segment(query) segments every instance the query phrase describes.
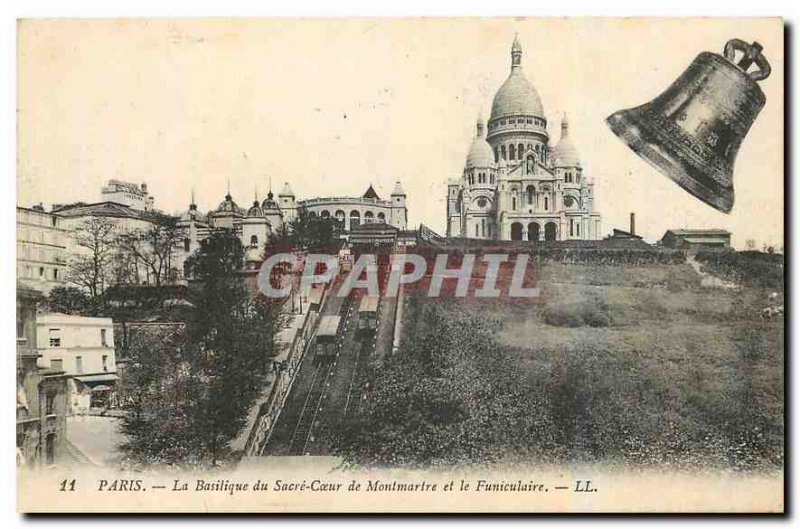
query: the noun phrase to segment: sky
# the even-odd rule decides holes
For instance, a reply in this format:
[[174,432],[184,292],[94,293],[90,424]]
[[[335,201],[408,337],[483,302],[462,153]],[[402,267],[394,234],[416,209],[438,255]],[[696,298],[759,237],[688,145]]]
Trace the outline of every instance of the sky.
[[[635,212],[637,233],[654,242],[669,228],[722,228],[730,230],[737,248],[752,238],[757,244],[783,245],[783,28],[780,19],[650,19],[480,18],[353,19],[231,19],[21,20],[18,25],[18,205],[99,201],[102,183],[112,178],[147,184],[159,209],[175,213],[187,209],[192,188],[201,211],[215,208],[224,198],[228,180],[234,198],[242,207],[289,182],[298,198],[361,195],[370,183],[385,198],[399,179],[407,192],[410,227],[422,223],[443,234],[447,179],[460,177],[479,114],[488,119],[493,95],[509,74],[511,42],[517,32],[523,48],[523,71],[541,95],[553,147],[560,136],[560,120],[565,112],[586,173],[595,183],[595,207],[602,215],[602,232],[628,228],[629,213]],[[773,70],[770,77],[759,83],[768,100],[741,146],[734,169],[735,206],[730,214],[721,213],[690,195],[630,151],[603,123],[616,110],[644,104],[666,88],[701,51],[721,52],[726,40],[735,37],[761,43]]]

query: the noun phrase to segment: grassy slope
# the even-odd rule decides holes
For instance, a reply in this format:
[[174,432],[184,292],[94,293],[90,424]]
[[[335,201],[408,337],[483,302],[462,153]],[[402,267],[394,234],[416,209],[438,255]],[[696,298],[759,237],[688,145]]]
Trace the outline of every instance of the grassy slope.
[[[625,448],[626,453],[640,449],[643,461],[661,462],[670,449],[687,464],[748,468],[781,465],[783,434],[783,318],[765,320],[757,312],[767,304],[768,289],[747,288],[736,291],[700,288],[698,276],[688,264],[646,267],[594,266],[545,263],[538,270],[538,285],[543,295],[540,304],[496,302],[452,305],[453,309],[477,313],[506,322],[500,340],[513,348],[532,384],[538,384],[566,365],[567,379],[575,382],[569,395],[560,396],[591,416],[589,443],[609,445],[599,450],[612,456],[619,451],[619,443],[637,443],[637,435],[647,439],[646,446]],[[556,327],[543,322],[546,309],[588,300],[604,302],[613,321],[609,327]],[[654,447],[653,438],[661,439]]]

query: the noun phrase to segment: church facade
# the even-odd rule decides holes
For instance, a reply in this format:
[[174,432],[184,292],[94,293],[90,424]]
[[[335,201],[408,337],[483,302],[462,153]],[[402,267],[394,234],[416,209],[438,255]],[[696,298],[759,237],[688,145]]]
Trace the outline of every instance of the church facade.
[[594,210],[594,185],[584,172],[579,154],[569,135],[569,123],[566,116],[562,119],[560,141],[551,148],[544,109],[539,94],[523,73],[522,62],[523,51],[519,40],[515,37],[511,52],[511,72],[495,95],[488,124],[479,118],[475,137],[469,150],[461,177],[448,180],[447,213],[447,236],[496,240],[533,241],[592,240],[601,238],[601,215]]

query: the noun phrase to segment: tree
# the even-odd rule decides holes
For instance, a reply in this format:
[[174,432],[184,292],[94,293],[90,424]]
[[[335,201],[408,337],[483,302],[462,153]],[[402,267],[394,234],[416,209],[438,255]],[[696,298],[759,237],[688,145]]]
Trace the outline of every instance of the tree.
[[184,236],[184,229],[178,226],[175,218],[165,216],[146,229],[139,229],[120,235],[118,242],[121,255],[130,256],[125,262],[133,262],[142,264],[146,273],[148,283],[157,286],[173,283],[178,274],[172,266],[172,261],[176,247],[180,244]]
[[311,252],[330,251],[338,246],[339,225],[335,219],[304,215],[293,220],[290,225],[288,232],[288,238],[294,248],[307,250]]
[[238,238],[229,230],[218,230],[203,240],[199,249],[186,263],[194,282],[188,296],[192,306],[185,322],[148,327],[143,330],[131,327],[127,341],[126,414],[122,422],[130,440],[122,447],[131,462],[142,464],[161,463],[199,465],[216,465],[229,454],[229,443],[240,434],[250,410],[265,387],[264,383],[276,353],[275,335],[282,326],[280,302],[253,294],[246,289],[242,272],[244,251]]
[[364,403],[349,419],[338,439],[336,451],[349,463],[373,465],[429,466],[493,461],[520,449],[528,436],[534,435],[543,446],[547,441],[542,431],[547,429],[545,409],[535,394],[526,394],[526,386],[517,367],[508,357],[508,350],[495,339],[495,324],[484,319],[447,313],[437,305],[412,297],[409,301],[404,327],[405,339],[398,353],[384,359],[379,366],[371,366],[369,386]]
[[187,262],[187,268],[199,287],[190,296],[194,310],[189,323],[188,347],[190,371],[199,383],[195,388],[190,421],[206,460],[214,464],[226,455],[228,443],[240,433],[250,409],[259,395],[272,358],[276,355],[274,336],[280,326],[279,315],[280,306],[272,300],[253,296],[246,289],[242,272],[244,251],[238,237],[226,230],[219,230],[203,240],[199,249]]
[[123,407],[126,413],[122,417],[122,431],[125,435],[125,442],[120,446],[128,463],[133,465],[174,464],[201,464],[203,454],[200,450],[190,422],[191,396],[197,392],[193,387],[198,383],[190,374],[186,356],[187,330],[185,325],[177,324],[141,326],[131,330],[127,347],[126,370]]
[[111,265],[115,252],[115,247],[117,232],[115,223],[107,218],[98,217],[88,219],[74,232],[74,241],[79,250],[68,264],[66,280],[73,284],[86,289],[92,298],[98,298],[109,284],[111,276]]
[[89,316],[93,314],[96,307],[92,299],[88,296],[84,290],[74,287],[57,286],[51,290],[45,300],[45,305],[48,311],[68,314]]

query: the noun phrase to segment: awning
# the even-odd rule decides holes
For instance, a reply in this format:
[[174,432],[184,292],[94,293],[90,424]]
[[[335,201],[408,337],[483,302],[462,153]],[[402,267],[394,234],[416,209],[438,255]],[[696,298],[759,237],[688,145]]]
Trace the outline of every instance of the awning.
[[91,375],[75,376],[74,378],[79,381],[91,387],[95,385],[100,384],[106,382],[114,382],[120,378],[115,374],[110,373],[108,374],[101,374]]

